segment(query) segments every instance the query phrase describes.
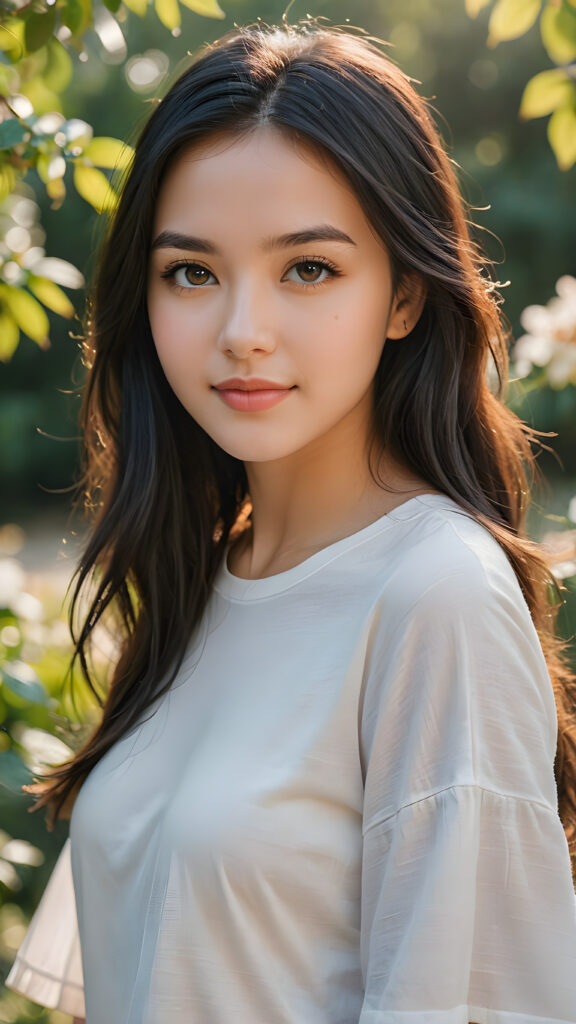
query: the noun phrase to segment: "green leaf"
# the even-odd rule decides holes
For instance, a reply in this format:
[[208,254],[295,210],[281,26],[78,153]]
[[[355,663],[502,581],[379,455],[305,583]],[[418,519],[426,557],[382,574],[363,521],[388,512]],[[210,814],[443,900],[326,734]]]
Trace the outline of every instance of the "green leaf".
[[45,185],[50,179],[49,169],[51,160],[51,156],[46,153],[39,153],[36,160],[35,165],[36,171],[41,180]]
[[154,4],[156,12],[160,21],[171,31],[177,28],[181,25],[181,14],[177,0],[154,0]]
[[73,35],[77,34],[81,28],[84,16],[84,10],[80,0],[66,0],[62,13],[62,18],[63,22]]
[[553,69],[539,73],[529,80],[523,92],[519,113],[520,118],[525,119],[535,118],[547,115],[566,102],[571,95],[573,86],[568,75],[562,69]]
[[121,0],[103,0],[104,4],[108,10],[113,13],[117,12],[121,4]]
[[56,10],[55,6],[50,6],[44,13],[33,11],[26,17],[24,38],[26,49],[29,53],[35,52],[47,43],[52,37],[55,26]]
[[26,784],[29,784],[32,777],[32,773],[15,751],[9,750],[4,752],[0,753],[0,784],[13,793],[23,796],[21,787]]
[[0,62],[0,94],[5,95],[13,95],[17,90],[19,85],[20,79],[14,67],[1,61]]
[[542,0],[498,0],[491,14],[489,22],[489,33],[487,44],[490,48],[494,48],[499,42],[518,38],[527,32],[537,20],[542,4]]
[[556,64],[567,64],[576,59],[576,9],[572,8],[567,4],[558,5],[549,0],[540,20],[540,28],[542,40],[549,56]]
[[19,91],[28,98],[32,104],[35,114],[40,115],[46,113],[59,112],[63,111],[60,96],[55,92],[47,87],[40,76],[35,76],[22,84]]
[[45,306],[64,317],[71,318],[75,312],[74,307],[68,297],[58,285],[46,278],[30,274],[27,284],[30,290]]
[[5,665],[0,671],[0,676],[5,686],[13,693],[29,702],[46,706],[51,703],[49,695],[33,670],[29,665],[13,662],[8,664],[9,668]]
[[48,88],[57,92],[63,92],[69,84],[71,80],[73,72],[73,64],[71,58],[63,45],[56,38],[52,38],[47,48],[47,58],[46,65],[42,74],[45,83]]
[[[220,7],[216,0],[180,0],[184,5],[196,13],[202,16],[222,19],[226,17],[225,13]],[[476,3],[480,2],[482,4],[490,2],[490,0],[476,0]]]
[[111,210],[115,207],[117,199],[116,195],[112,189],[108,180],[102,172],[93,167],[86,166],[80,162],[76,162],[74,168],[74,184],[80,195],[100,213],[106,210]]
[[82,155],[98,167],[125,169],[131,161],[134,151],[131,147],[116,138],[108,137],[95,137],[85,148]]
[[26,335],[44,347],[48,341],[49,325],[48,318],[43,308],[31,294],[21,289],[3,283],[0,287],[0,299],[7,308],[15,322]]
[[10,195],[14,188],[16,177],[15,169],[11,166],[6,164],[7,165],[0,165],[0,202]]
[[10,149],[22,142],[30,135],[30,130],[27,125],[22,124],[17,118],[12,117],[5,120],[0,123],[0,149]]
[[125,6],[134,13],[143,18],[146,16],[148,4],[148,0],[124,0]]
[[0,313],[0,359],[4,362],[8,362],[19,344],[19,329],[12,317],[4,313]]
[[65,0],[65,3],[62,14],[62,19],[65,25],[69,28],[73,35],[80,36],[92,24],[92,7],[91,0]]
[[53,201],[51,205],[51,209],[58,209],[62,204],[66,196],[66,188],[62,178],[53,178],[46,183],[46,191],[48,195]]
[[10,22],[9,29],[6,24],[0,26],[0,49],[6,53],[11,61],[18,61],[23,57],[24,37],[25,24],[23,20],[14,18]]
[[66,162],[60,151],[56,150],[49,153],[39,153],[36,162],[36,170],[43,183],[47,183],[55,179],[61,179],[64,175],[66,171]]
[[548,138],[555,155],[560,170],[569,170],[576,161],[576,111],[572,103],[556,110],[550,119],[547,130]]

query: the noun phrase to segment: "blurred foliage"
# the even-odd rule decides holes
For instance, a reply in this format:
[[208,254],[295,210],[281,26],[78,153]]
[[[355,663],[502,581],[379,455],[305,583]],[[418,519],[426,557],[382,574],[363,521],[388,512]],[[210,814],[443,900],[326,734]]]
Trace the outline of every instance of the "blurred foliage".
[[[84,39],[90,30],[98,31],[112,53],[125,50],[124,37],[115,16],[120,10],[120,0],[105,0],[104,4],[87,0],[4,0],[1,10],[0,33],[0,202],[5,201],[0,228],[0,360],[9,361],[18,345],[21,331],[43,348],[48,347],[49,321],[43,306],[68,318],[74,315],[74,307],[45,267],[45,251],[33,243],[32,235],[17,217],[23,203],[9,201],[21,195],[20,181],[33,170],[43,184],[55,210],[60,207],[66,198],[66,178],[69,167],[76,192],[99,212],[113,210],[118,195],[102,168],[122,173],[128,168],[132,153],[129,146],[110,136],[95,137],[91,124],[77,117],[66,119],[62,112],[62,95],[72,82],[75,62],[85,60]],[[163,25],[173,32],[180,31],[181,15],[178,0],[154,0],[153,9]],[[180,0],[190,10],[210,18],[225,17],[216,0]],[[147,0],[127,0],[123,7],[144,18],[148,9]]]
[[[0,229],[5,240],[4,251],[0,247],[0,359],[6,361],[11,358],[18,345],[21,329],[43,348],[48,347],[49,322],[42,305],[69,319],[74,316],[74,307],[59,285],[76,288],[84,286],[84,277],[71,263],[52,257],[47,259],[43,246],[45,234],[39,222],[39,210],[33,190],[26,183],[18,182],[9,196],[0,201]],[[6,123],[0,125],[0,132]]]
[[[490,15],[487,46],[494,49],[500,42],[516,39],[531,29],[538,20],[542,42],[549,57],[559,67],[541,72],[530,78],[523,92],[519,113],[521,118],[528,119],[551,115],[547,128],[548,138],[561,170],[570,169],[576,161],[576,47],[576,0],[496,0]],[[492,4],[494,0],[465,0],[468,13],[474,18],[483,9]]]
[[[41,812],[32,816],[24,813],[32,804],[21,790],[43,766],[65,761],[78,746],[93,722],[97,710],[76,676],[71,701],[66,685],[71,647],[61,594],[48,580],[35,587],[35,593],[28,587],[26,574],[16,556],[24,538],[22,529],[12,523],[0,528],[0,821],[0,957],[4,966],[10,965],[23,938],[31,915],[40,898],[67,832],[67,823],[61,821],[53,833],[48,833]],[[51,1014],[10,990],[0,995],[0,1021],[49,1021],[53,1024],[71,1020],[67,1014]]]

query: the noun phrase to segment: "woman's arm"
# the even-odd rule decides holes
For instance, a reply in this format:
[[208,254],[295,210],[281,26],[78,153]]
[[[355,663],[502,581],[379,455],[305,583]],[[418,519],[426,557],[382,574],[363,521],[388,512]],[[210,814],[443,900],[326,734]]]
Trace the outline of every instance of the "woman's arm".
[[[513,1003],[516,1013],[560,1020],[576,997],[574,894],[566,837],[555,806],[553,765],[556,733],[553,693],[534,627],[499,555],[486,549],[487,580],[483,580],[474,563],[446,578],[436,566],[437,577],[413,601],[407,576],[393,601],[383,602],[381,618],[371,634],[361,721],[361,750],[365,766],[361,938],[366,997],[362,1024],[366,1024],[382,1010],[389,1014],[465,1007]],[[450,553],[437,546],[449,566]]]

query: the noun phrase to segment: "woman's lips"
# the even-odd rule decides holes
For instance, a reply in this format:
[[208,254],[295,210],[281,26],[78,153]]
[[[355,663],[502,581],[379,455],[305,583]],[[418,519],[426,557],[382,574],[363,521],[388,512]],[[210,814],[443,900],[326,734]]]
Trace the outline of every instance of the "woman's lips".
[[251,390],[251,391],[236,389],[216,389],[219,395],[226,404],[237,411],[258,411],[268,409],[282,401],[294,388],[289,389]]

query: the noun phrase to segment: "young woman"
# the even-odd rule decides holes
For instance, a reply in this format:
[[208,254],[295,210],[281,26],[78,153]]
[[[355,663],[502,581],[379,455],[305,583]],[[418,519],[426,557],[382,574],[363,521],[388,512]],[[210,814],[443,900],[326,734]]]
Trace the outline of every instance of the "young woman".
[[87,678],[97,693],[88,659],[90,636],[104,613],[116,609],[121,647],[97,729],[70,761],[30,788],[53,821],[71,814],[70,834],[8,978],[8,987],[95,1024],[562,1024],[576,1021],[576,906],[569,847],[575,836],[573,683],[554,635],[551,573],[524,531],[532,434],[503,404],[508,349],[495,285],[469,229],[455,175],[428,110],[405,74],[366,36],[309,22],[235,29],[201,51],[159,104],[142,135],[101,258],[86,338],[88,376],[82,413],[87,455],[86,487],[96,515],[74,594],[93,576],[97,591],[75,643]]

